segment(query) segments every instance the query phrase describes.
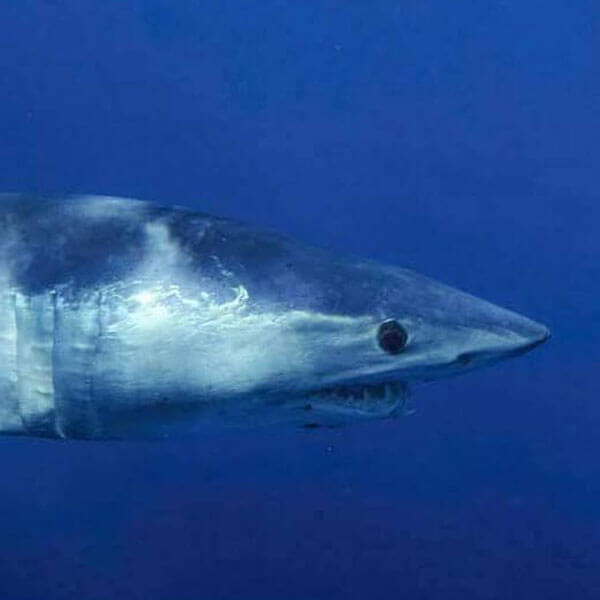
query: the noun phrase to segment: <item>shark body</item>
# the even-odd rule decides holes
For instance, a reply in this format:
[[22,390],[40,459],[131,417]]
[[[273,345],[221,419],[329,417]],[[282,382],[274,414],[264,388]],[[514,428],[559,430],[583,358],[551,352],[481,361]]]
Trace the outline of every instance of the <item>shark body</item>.
[[227,423],[243,425],[288,422],[311,426],[355,419],[392,417],[400,412],[407,385],[413,381],[435,379],[492,363],[525,352],[548,338],[549,331],[538,323],[406,269],[338,255],[298,243],[277,234],[181,208],[163,208],[152,203],[118,198],[89,196],[46,200],[14,195],[0,199],[0,433],[61,438],[98,439],[150,437],[159,438],[200,434],[204,427]]

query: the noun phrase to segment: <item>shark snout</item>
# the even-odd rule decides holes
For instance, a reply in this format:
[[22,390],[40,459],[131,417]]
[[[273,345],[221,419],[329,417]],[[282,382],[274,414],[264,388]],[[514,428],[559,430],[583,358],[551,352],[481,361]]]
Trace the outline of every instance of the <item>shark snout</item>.
[[545,325],[527,320],[529,321],[527,329],[521,333],[521,340],[515,343],[514,347],[510,351],[515,355],[522,354],[531,350],[548,340],[551,336],[551,331]]
[[531,333],[529,342],[526,349],[531,349],[543,343],[549,339],[552,335],[550,329],[543,325],[536,323],[536,330]]
[[456,361],[460,364],[466,366],[472,363],[477,363],[500,360],[521,355],[539,346],[551,337],[551,331],[545,326],[520,316],[519,327],[495,333],[488,338],[487,343],[478,348],[468,349],[458,355]]
[[[432,380],[486,366],[526,353],[549,339],[551,335],[549,328],[519,313],[409,271],[399,270],[394,273],[399,280],[389,286],[386,295],[387,303],[378,310],[388,318],[379,328],[377,336],[378,345],[377,350],[385,352],[385,363],[386,375],[403,381],[416,380]],[[399,323],[406,336],[395,335],[391,328],[393,323]],[[387,325],[390,340],[385,336],[381,339],[382,328]],[[406,341],[404,345],[395,342]]]

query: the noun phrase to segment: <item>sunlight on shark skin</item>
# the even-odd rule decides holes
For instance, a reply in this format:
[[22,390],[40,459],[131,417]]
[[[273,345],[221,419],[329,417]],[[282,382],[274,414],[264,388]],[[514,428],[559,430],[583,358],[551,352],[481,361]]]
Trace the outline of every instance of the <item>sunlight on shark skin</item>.
[[6,195],[0,202],[0,433],[86,439],[179,437],[202,434],[206,427],[245,426],[279,423],[313,426],[362,419],[384,418],[400,415],[409,382],[444,378],[523,353],[550,337],[545,326],[408,270],[357,259],[346,258],[238,223],[179,208],[162,208],[147,202],[107,197],[78,197],[48,200]]

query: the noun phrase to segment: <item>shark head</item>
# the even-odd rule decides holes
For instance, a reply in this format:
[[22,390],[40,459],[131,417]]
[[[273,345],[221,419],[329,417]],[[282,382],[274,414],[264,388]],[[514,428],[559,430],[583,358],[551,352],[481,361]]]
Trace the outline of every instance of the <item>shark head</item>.
[[[199,318],[184,326],[197,338],[199,368],[185,371],[200,374],[204,385],[210,379],[210,390],[225,398],[255,397],[278,406],[285,403],[306,410],[308,423],[314,416],[382,417],[397,413],[410,383],[438,379],[489,365],[526,352],[546,340],[550,334],[546,326],[407,269],[333,254],[274,235],[218,221],[205,228],[198,254],[206,256],[205,246],[212,250],[211,260],[202,262],[202,275],[220,283],[211,293],[202,292],[211,305],[198,308]],[[185,335],[172,335],[171,339],[183,339]]]
[[[279,366],[282,379],[288,374],[296,372],[295,389],[306,402],[305,406],[320,413],[364,417],[381,417],[397,413],[411,382],[434,380],[463,373],[520,355],[538,346],[551,336],[548,328],[526,317],[406,269],[362,261],[349,264],[338,263],[339,271],[329,264],[327,281],[314,286],[314,290],[326,290],[308,303],[321,308],[281,313],[280,326],[286,330],[277,334],[287,341],[285,350],[281,348],[275,351],[290,369]],[[306,303],[305,288],[300,298],[288,300],[291,305]],[[278,364],[280,358],[272,358],[270,364]],[[303,291],[303,284],[290,288]]]

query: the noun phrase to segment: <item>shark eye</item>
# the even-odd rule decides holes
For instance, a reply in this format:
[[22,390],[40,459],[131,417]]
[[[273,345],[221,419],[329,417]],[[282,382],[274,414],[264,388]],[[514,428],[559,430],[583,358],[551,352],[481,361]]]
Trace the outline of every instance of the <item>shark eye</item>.
[[380,347],[386,352],[393,355],[401,353],[407,345],[408,335],[404,328],[395,320],[391,319],[382,323],[378,329],[377,338]]

